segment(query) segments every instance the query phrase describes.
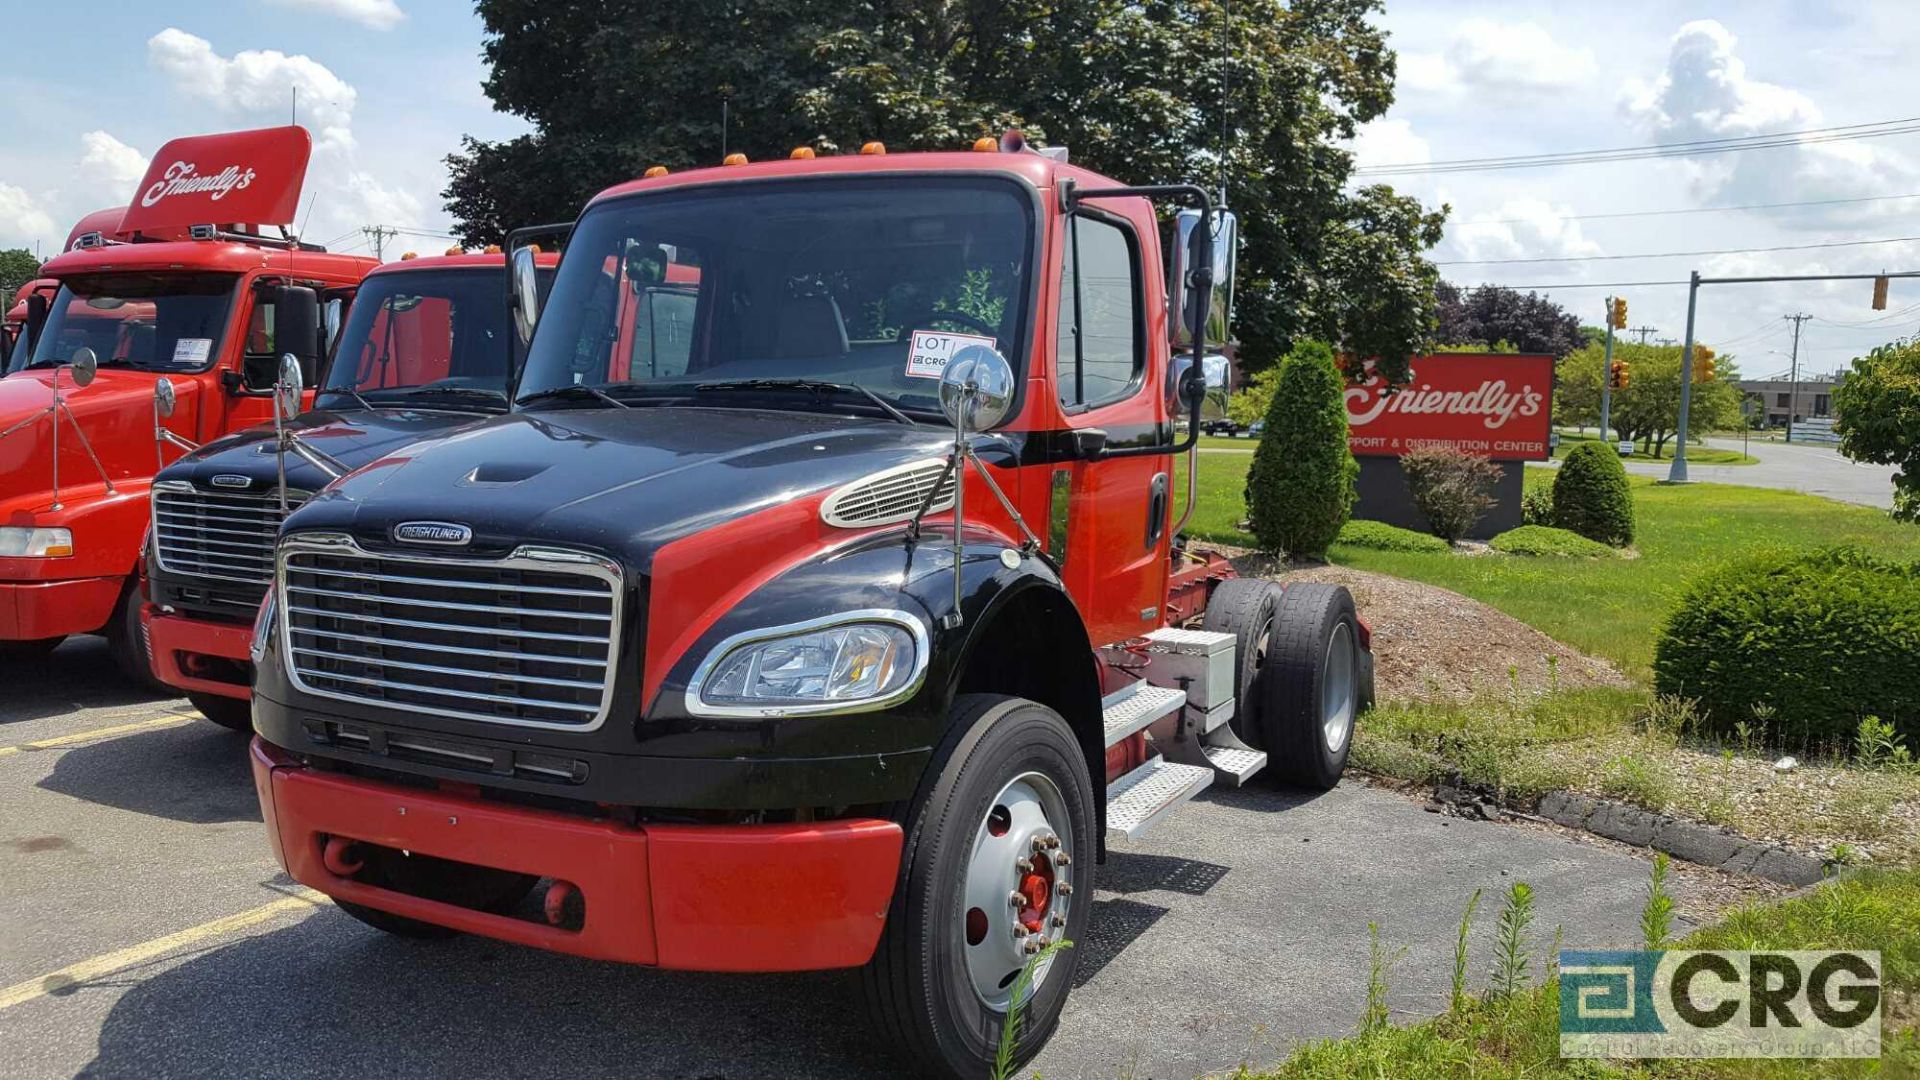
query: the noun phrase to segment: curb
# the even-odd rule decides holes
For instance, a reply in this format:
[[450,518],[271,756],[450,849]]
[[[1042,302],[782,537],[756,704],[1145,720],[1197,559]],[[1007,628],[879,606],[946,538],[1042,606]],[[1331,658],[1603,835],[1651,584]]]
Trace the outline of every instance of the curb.
[[1755,876],[1794,887],[1820,883],[1829,873],[1824,861],[1771,844],[1753,841],[1716,827],[1677,819],[1612,800],[1556,790],[1540,797],[1536,812],[1547,820],[1631,845],[1665,852],[1675,858],[1728,872]]
[[1606,798],[1559,790],[1544,793],[1530,814],[1503,805],[1487,794],[1454,782],[1443,781],[1433,786],[1431,810],[1493,820],[1508,814],[1567,827],[1637,847],[1661,851],[1686,862],[1728,872],[1751,876],[1790,886],[1811,886],[1826,880],[1834,869],[1822,860],[1776,845],[1751,840],[1721,828],[1679,819]]

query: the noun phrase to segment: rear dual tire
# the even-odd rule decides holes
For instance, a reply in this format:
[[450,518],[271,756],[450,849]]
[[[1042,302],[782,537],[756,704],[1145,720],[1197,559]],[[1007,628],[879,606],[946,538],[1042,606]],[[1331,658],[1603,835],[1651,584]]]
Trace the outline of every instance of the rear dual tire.
[[[1048,941],[1084,939],[1094,882],[1096,816],[1093,786],[1079,741],[1059,714],[1032,701],[994,695],[964,695],[955,701],[950,728],[905,816],[906,833],[900,872],[879,945],[860,977],[873,1028],[926,1075],[966,1080],[990,1076],[1009,1011],[1011,990],[1027,957],[1025,940],[1012,925],[1036,920]],[[1016,1069],[1038,1053],[1056,1027],[1078,963],[1077,950],[1065,947],[1037,964],[1030,993],[1019,1007],[1012,1059]],[[1047,902],[1014,907],[1011,896],[1037,873],[1066,889],[1027,885],[1027,896],[1044,896]]]
[[1203,629],[1236,635],[1237,697],[1232,729],[1242,741],[1269,754],[1264,776],[1285,784],[1326,791],[1338,783],[1350,752],[1355,719],[1371,700],[1371,667],[1360,645],[1357,617],[1351,595],[1344,587],[1315,582],[1296,582],[1283,587],[1268,580],[1238,578],[1217,586],[1203,620]]

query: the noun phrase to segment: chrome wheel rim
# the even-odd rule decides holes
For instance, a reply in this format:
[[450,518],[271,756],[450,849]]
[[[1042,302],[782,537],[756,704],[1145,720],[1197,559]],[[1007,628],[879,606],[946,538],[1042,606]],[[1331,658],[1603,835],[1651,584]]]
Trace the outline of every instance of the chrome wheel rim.
[[[1009,781],[990,803],[986,815],[977,826],[967,863],[958,932],[970,982],[981,1003],[993,1012],[1006,1013],[1015,1005],[1014,986],[1024,965],[1048,945],[1064,938],[1072,901],[1073,834],[1064,798],[1055,782],[1039,772],[1027,772]],[[1050,955],[1038,962],[1020,1004],[1031,999],[1044,984],[1055,959]]]
[[1344,748],[1351,734],[1355,714],[1356,696],[1355,659],[1350,628],[1344,620],[1337,624],[1328,640],[1324,665],[1321,704],[1321,727],[1328,752],[1337,754]]

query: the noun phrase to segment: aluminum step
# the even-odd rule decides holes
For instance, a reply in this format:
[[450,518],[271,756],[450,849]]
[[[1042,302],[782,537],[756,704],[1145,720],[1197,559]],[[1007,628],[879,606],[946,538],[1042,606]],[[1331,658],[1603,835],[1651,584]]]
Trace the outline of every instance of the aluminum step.
[[1255,749],[1207,745],[1201,751],[1214,770],[1218,782],[1238,787],[1266,765],[1268,758],[1266,752]]
[[1136,839],[1171,810],[1203,791],[1216,780],[1213,769],[1168,761],[1160,757],[1154,757],[1109,785],[1107,796],[1107,840],[1112,841]]
[[1107,696],[1103,701],[1103,714],[1105,746],[1111,747],[1172,713],[1186,704],[1188,695],[1182,690],[1155,686],[1140,680]]

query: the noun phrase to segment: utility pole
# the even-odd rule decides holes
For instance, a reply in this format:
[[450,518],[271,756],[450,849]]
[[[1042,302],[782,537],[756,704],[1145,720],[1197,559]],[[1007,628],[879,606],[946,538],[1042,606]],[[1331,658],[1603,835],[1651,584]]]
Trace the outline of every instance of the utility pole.
[[386,240],[397,236],[397,231],[390,227],[375,225],[373,226],[363,226],[362,231],[370,240],[376,260],[384,262],[384,244]]
[[1701,276],[1696,269],[1690,276],[1685,341],[1681,357],[1680,390],[1675,454],[1667,482],[1679,484],[1688,482],[1686,456],[1692,384],[1691,375],[1695,338],[1695,320]]
[[1630,328],[1629,332],[1640,335],[1640,344],[1644,346],[1647,342],[1648,337],[1657,331],[1657,328],[1649,326]]
[[1798,394],[1798,378],[1797,355],[1802,323],[1813,317],[1806,314],[1786,315],[1782,318],[1794,322],[1790,375],[1790,392],[1788,416],[1787,442],[1791,443],[1794,428],[1797,418]]

